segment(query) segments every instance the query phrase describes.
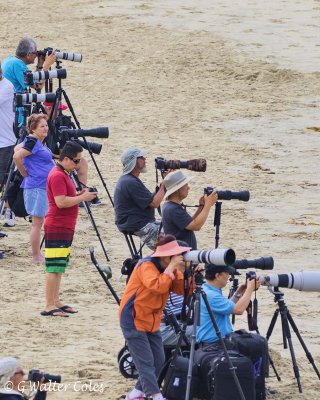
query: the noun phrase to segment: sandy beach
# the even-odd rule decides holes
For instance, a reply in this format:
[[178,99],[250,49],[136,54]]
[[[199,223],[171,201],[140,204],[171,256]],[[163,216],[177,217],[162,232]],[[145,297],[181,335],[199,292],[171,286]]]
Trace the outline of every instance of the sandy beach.
[[[263,0],[244,0],[239,7],[229,0],[212,2],[208,1],[153,0],[71,0],[63,3],[22,0],[7,2],[0,0],[2,23],[0,29],[0,60],[13,53],[20,38],[27,35],[36,39],[39,48],[50,47],[83,54],[83,63],[62,62],[69,74],[63,85],[82,128],[109,126],[110,137],[102,141],[102,153],[95,158],[110,195],[121,172],[120,155],[125,147],[134,146],[150,150],[147,160],[148,171],[142,178],[151,190],[157,185],[153,158],[178,159],[206,158],[206,173],[189,172],[194,176],[187,204],[195,205],[206,186],[232,190],[248,189],[251,196],[249,202],[223,201],[219,246],[235,249],[237,259],[253,259],[264,256],[273,256],[275,264],[273,271],[256,271],[262,275],[319,270],[320,208],[319,155],[320,133],[307,128],[320,126],[319,110],[320,92],[319,1],[270,1],[267,9]],[[17,355],[26,370],[34,368],[62,375],[63,391],[49,393],[47,399],[117,399],[133,386],[133,381],[124,379],[118,370],[117,355],[124,342],[118,323],[116,301],[90,261],[89,246],[94,246],[97,259],[102,266],[106,261],[97,237],[83,208],[79,215],[70,266],[62,281],[63,300],[79,309],[79,314],[66,318],[48,318],[39,316],[44,304],[44,267],[32,265],[29,238],[29,223],[21,218],[13,228],[0,228],[8,237],[0,241],[5,258],[0,261],[0,356]],[[318,399],[320,382],[293,332],[293,342],[301,377],[303,393],[298,393],[289,350],[283,349],[281,323],[277,321],[270,342],[271,354],[282,379],[278,383],[272,370],[266,385],[278,392],[269,399],[286,400]],[[116,230],[112,205],[91,159],[89,184],[98,188],[103,204],[91,210],[113,268],[112,286],[121,298],[126,279],[119,279],[121,265],[129,253],[124,237]],[[316,364],[320,369],[320,277],[319,292],[312,292],[283,289],[285,301]],[[265,335],[277,305],[265,286],[258,291],[260,332]],[[206,249],[215,247],[214,212],[197,236],[199,248]],[[246,315],[236,318],[236,329],[246,327]],[[243,270],[240,280],[246,278]]]

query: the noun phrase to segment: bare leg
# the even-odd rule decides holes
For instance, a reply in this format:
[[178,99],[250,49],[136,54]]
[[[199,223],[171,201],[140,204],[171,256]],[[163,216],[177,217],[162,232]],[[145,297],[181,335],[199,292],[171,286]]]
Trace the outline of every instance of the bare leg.
[[[59,273],[52,273],[48,272],[50,273],[46,273],[46,304],[45,311],[50,311],[57,308],[56,304],[55,303],[57,300],[57,298],[59,302],[59,295],[61,279],[61,274]],[[63,317],[67,316],[67,314],[61,311],[56,313],[57,316],[61,316]]]
[[85,158],[81,158],[81,160],[78,167],[76,169],[78,176],[79,181],[83,184],[86,185],[87,185],[88,171],[88,162]]
[[44,258],[40,251],[41,231],[42,226],[44,221],[44,217],[40,217],[32,216],[32,225],[30,233],[30,239],[32,250],[33,261],[37,262],[38,261],[44,261]]

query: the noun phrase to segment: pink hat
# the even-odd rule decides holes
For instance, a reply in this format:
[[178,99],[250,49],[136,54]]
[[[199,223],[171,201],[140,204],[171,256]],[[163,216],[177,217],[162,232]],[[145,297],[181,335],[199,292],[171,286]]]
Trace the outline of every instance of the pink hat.
[[179,246],[179,244],[175,240],[168,243],[162,245],[158,245],[155,250],[151,255],[153,257],[158,257],[169,256],[178,255],[188,251],[192,248],[191,247],[187,247]]

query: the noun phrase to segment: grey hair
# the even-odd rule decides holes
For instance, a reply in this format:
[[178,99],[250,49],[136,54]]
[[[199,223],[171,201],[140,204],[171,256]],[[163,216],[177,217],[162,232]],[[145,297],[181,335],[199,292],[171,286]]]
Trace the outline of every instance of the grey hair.
[[11,357],[7,357],[0,359],[0,388],[3,388],[10,379],[11,378],[12,378],[19,367],[20,366],[19,362],[17,358]]
[[21,57],[25,57],[28,53],[35,52],[37,47],[37,45],[35,41],[31,38],[30,37],[26,37],[22,39],[19,41],[16,51],[16,56]]

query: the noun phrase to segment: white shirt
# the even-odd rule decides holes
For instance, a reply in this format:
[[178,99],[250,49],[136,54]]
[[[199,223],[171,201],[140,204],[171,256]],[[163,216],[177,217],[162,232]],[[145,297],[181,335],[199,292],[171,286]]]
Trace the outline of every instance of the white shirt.
[[14,90],[14,86],[10,81],[3,77],[0,81],[0,148],[11,146],[16,143],[16,138],[13,131],[13,126],[15,115],[13,110]]

